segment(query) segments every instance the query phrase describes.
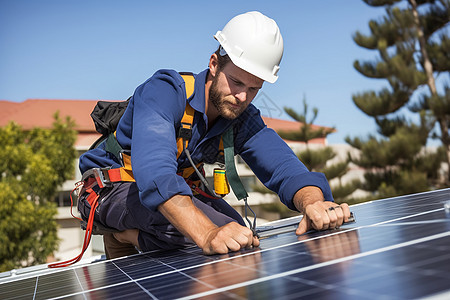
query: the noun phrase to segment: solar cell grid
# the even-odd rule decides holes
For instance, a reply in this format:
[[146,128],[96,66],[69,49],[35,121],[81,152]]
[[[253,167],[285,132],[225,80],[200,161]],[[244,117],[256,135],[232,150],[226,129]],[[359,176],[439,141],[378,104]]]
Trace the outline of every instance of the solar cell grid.
[[[352,206],[357,222],[343,226],[339,229],[322,232],[312,232],[297,237],[294,232],[295,226],[291,226],[290,232],[272,235],[275,231],[267,226],[261,235],[270,235],[261,240],[261,246],[257,249],[249,249],[226,255],[204,256],[197,247],[165,252],[156,251],[114,260],[98,262],[92,264],[35,276],[31,275],[0,281],[0,299],[34,299],[55,298],[91,299],[96,298],[111,299],[129,297],[157,299],[188,298],[223,299],[296,299],[307,296],[316,299],[371,299],[375,298],[396,299],[406,299],[422,297],[444,292],[446,296],[450,295],[450,217],[442,205],[450,199],[450,189],[388,199]],[[298,223],[299,219],[292,219],[286,222]]]

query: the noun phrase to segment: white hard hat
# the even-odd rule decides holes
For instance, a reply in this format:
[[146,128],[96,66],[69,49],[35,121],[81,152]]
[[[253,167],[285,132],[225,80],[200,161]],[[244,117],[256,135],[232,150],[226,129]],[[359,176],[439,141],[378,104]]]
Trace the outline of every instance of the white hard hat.
[[278,78],[279,65],[283,54],[283,40],[279,29],[275,21],[256,11],[252,11],[237,16],[230,20],[225,26],[222,31],[218,31],[214,36],[234,64],[244,70],[270,83],[274,83]]

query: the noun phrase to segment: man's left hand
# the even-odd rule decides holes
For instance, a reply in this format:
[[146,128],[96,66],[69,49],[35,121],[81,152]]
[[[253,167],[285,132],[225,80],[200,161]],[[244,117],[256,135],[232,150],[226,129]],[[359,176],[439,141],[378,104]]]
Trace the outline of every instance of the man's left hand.
[[296,205],[297,209],[303,213],[303,217],[296,231],[297,236],[303,234],[312,229],[319,230],[323,230],[339,228],[344,222],[347,222],[350,216],[350,211],[349,207],[345,202],[339,205],[330,201],[324,201],[323,196],[319,188],[311,187],[305,187],[297,192],[294,202]]

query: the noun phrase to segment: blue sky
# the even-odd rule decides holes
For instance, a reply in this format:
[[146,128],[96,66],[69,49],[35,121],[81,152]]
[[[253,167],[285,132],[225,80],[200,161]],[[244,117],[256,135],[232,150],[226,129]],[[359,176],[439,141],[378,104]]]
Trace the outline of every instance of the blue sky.
[[328,136],[329,144],[343,143],[346,136],[364,136],[376,130],[373,121],[356,108],[352,101],[352,94],[384,86],[384,82],[368,79],[359,74],[352,66],[355,59],[369,60],[376,57],[376,53],[362,49],[353,42],[352,35],[357,30],[368,34],[368,20],[382,16],[385,10],[368,7],[362,0],[232,1],[204,1],[84,0],[0,0],[0,100],[21,101],[32,98],[59,99],[125,99],[132,94],[135,88],[160,68],[169,68],[181,71],[199,72],[206,69],[210,54],[219,46],[213,37],[233,16],[247,11],[258,10],[276,20],[283,34],[285,49],[278,81],[274,84],[265,83],[261,94],[255,99],[254,104],[261,109],[263,115],[284,119],[290,119],[281,109],[285,106],[301,111],[303,97],[307,99],[309,105],[320,109],[315,124],[336,127],[337,132]]

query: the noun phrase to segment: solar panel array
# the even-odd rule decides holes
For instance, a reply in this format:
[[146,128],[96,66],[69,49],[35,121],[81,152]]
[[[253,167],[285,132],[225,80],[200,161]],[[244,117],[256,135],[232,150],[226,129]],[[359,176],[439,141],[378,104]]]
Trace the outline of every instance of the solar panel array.
[[450,189],[380,200],[350,207],[356,217],[356,222],[343,226],[339,229],[320,232],[310,232],[301,236],[295,236],[295,228],[300,219],[291,219],[260,228],[262,238],[260,247],[225,255],[205,256],[198,247],[162,252],[157,251],[106,261],[102,261],[83,266],[7,278],[0,281],[0,299],[116,299],[121,298],[156,299],[193,298],[212,299],[298,299],[304,297],[315,299],[407,299],[431,296],[450,298],[450,212],[443,207],[450,199]]

